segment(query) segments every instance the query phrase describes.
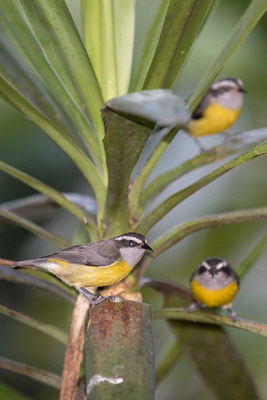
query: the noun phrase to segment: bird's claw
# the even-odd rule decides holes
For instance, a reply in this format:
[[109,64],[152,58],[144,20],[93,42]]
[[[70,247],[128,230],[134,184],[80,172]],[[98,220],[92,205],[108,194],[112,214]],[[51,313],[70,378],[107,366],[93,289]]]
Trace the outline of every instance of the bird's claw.
[[90,303],[90,306],[93,307],[99,304],[104,301],[110,301],[114,302],[116,301],[116,297],[114,296],[95,296],[94,298],[90,299],[88,299]]

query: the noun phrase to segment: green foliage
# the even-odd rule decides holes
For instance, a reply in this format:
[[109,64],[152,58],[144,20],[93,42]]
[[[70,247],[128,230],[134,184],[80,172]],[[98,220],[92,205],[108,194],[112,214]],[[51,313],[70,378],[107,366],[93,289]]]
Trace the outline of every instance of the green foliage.
[[[180,128],[187,124],[191,111],[229,58],[248,35],[267,9],[267,0],[253,0],[237,23],[215,62],[206,74],[188,102],[164,90],[127,94],[129,87],[134,91],[171,87],[180,74],[197,36],[204,25],[212,5],[213,0],[162,0],[147,36],[139,65],[132,71],[134,43],[135,5],[134,0],[81,0],[83,35],[82,40],[64,0],[34,0],[27,2],[20,0],[0,0],[0,62],[0,96],[40,127],[68,156],[86,179],[95,199],[97,212],[91,212],[89,196],[63,194],[41,181],[0,160],[0,169],[45,196],[46,206],[40,197],[33,202],[23,199],[18,206],[0,205],[1,222],[11,221],[59,247],[66,247],[72,244],[34,223],[34,208],[38,208],[38,219],[47,220],[46,207],[47,201],[70,212],[86,229],[92,241],[134,230],[146,234],[175,207],[190,196],[233,169],[267,153],[266,129],[232,135],[228,141],[174,167],[163,173],[147,184],[152,172]],[[91,399],[124,398],[154,398],[154,360],[149,307],[142,303],[125,302],[103,303],[91,311],[85,346],[85,371],[86,387]],[[176,307],[189,302],[191,293],[180,287],[175,292],[177,304],[166,301],[165,308],[154,311],[151,316],[168,320],[175,338],[174,346],[179,343],[169,361],[170,347],[159,365],[158,380],[165,376],[183,352],[193,360],[207,385],[221,398],[234,399],[239,392],[243,398],[258,399],[257,389],[240,355],[222,326],[229,326],[266,336],[267,325],[244,320],[234,322],[228,318],[209,313],[189,313]],[[152,242],[154,254],[145,256],[130,279],[125,296],[134,295],[138,298],[144,270],[152,260],[192,233],[215,226],[267,219],[266,206],[200,217],[175,226]],[[34,271],[27,273],[0,266],[0,278],[41,288],[73,304],[74,299],[73,290],[42,272]],[[74,383],[63,390],[73,399],[77,390],[84,391],[77,379],[83,354],[83,339],[82,334],[86,312],[80,320],[73,317],[72,328],[66,354],[73,360],[72,372],[66,363],[63,370],[62,386],[68,381],[68,374],[75,373]],[[163,200],[158,196],[168,187],[182,176],[207,164],[221,160],[234,154],[238,156]],[[27,376],[56,388],[61,386],[60,376],[1,357],[0,368]],[[0,305],[0,312],[65,343],[67,335],[55,327],[36,320]],[[263,238],[238,268],[242,274],[248,270],[266,247],[266,238]],[[138,162],[153,128],[163,132],[140,169]],[[165,296],[170,289],[163,281],[156,285]],[[158,200],[158,205],[148,213],[149,202]],[[99,386],[96,376],[109,377]],[[116,364],[127,365],[127,369],[115,371]],[[215,367],[220,380],[211,377]],[[133,170],[137,168],[137,177],[133,180]],[[77,342],[80,348],[73,349],[73,342]],[[11,264],[0,259],[1,265]]]

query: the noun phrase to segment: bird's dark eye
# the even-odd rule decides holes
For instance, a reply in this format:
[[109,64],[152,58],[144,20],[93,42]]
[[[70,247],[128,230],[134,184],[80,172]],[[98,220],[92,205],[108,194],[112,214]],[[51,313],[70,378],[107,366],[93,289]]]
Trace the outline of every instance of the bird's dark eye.
[[200,266],[199,270],[198,271],[199,274],[201,274],[207,271],[207,270],[204,266]]
[[133,247],[137,245],[136,244],[135,242],[131,240],[130,242],[129,240],[129,246]]

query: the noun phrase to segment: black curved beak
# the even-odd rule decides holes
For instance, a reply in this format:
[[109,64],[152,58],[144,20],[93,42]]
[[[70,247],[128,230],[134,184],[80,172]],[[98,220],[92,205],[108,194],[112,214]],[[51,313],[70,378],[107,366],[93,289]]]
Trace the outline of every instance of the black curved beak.
[[155,251],[146,243],[145,242],[142,246],[143,249],[149,250],[153,252]]
[[249,92],[244,88],[239,88],[239,92],[241,92],[245,94]]

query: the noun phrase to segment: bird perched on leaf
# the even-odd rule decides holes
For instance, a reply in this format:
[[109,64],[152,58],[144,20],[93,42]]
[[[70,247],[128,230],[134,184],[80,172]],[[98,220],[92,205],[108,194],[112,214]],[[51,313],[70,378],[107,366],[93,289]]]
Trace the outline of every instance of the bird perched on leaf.
[[88,299],[92,306],[110,297],[95,296],[85,288],[95,286],[95,287],[111,285],[120,281],[129,274],[136,264],[140,261],[146,250],[152,250],[144,236],[138,233],[132,232],[126,233],[119,236],[98,242],[79,245],[74,246],[44,257],[14,263],[12,267],[36,267],[55,275],[67,284],[74,287]]
[[234,124],[241,112],[243,103],[243,96],[246,91],[241,80],[234,78],[224,78],[212,84],[194,111],[193,111],[191,120],[188,124],[186,129],[195,139],[202,136],[215,134],[224,131]]
[[233,320],[236,319],[236,313],[231,308],[231,303],[235,297],[239,289],[239,278],[235,271],[230,267],[226,261],[220,258],[214,257],[206,260],[194,271],[189,281],[193,297],[197,301],[189,307],[188,311],[191,312],[198,310],[203,307],[222,307],[231,313],[229,314]]

